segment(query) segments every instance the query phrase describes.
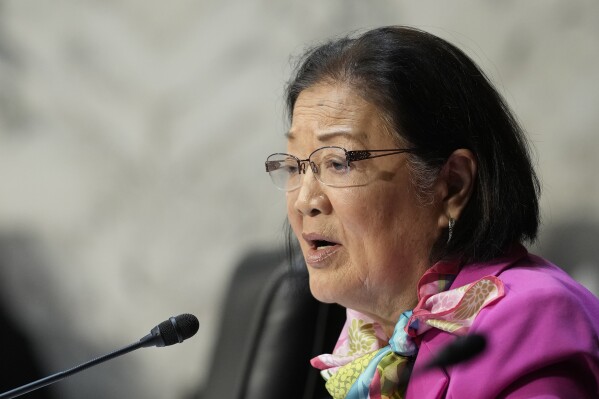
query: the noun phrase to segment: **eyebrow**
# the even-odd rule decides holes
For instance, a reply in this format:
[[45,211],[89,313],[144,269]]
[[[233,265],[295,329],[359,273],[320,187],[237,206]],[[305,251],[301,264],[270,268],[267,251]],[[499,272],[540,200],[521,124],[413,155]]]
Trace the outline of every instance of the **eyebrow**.
[[[336,130],[332,131],[328,131],[316,134],[317,139],[324,142],[329,141],[334,138],[340,137],[344,137],[349,138],[355,140],[366,139],[367,135],[363,132],[351,132],[348,130]],[[290,130],[284,134],[287,139],[291,140],[295,139],[295,135]]]

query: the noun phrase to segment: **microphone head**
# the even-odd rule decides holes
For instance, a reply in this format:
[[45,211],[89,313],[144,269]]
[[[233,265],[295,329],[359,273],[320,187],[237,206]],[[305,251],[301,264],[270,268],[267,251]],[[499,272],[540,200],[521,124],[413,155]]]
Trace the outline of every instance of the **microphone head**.
[[193,314],[182,314],[178,316],[169,318],[169,319],[161,323],[156,327],[158,335],[162,338],[162,342],[159,342],[157,346],[167,346],[182,342],[196,334],[199,329],[199,321]]
[[487,341],[484,335],[476,334],[471,334],[464,336],[460,336],[440,350],[438,354],[424,367],[427,369],[438,367],[444,367],[467,361],[473,358],[485,350]]
[[199,328],[199,322],[195,315],[185,313],[175,317],[177,323],[181,329],[181,334],[184,340],[192,337],[198,332]]
[[199,321],[193,314],[182,314],[175,317],[171,317],[167,320],[154,327],[149,334],[140,339],[140,343],[141,347],[155,346],[160,347],[169,346],[178,343],[180,343],[196,334],[199,328]]

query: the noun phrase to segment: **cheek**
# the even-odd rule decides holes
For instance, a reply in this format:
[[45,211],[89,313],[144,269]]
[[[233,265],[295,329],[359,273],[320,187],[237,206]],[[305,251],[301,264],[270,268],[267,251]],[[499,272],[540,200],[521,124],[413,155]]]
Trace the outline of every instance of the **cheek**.
[[337,209],[340,213],[343,212],[343,226],[349,240],[355,256],[367,258],[368,263],[388,263],[389,259],[395,259],[399,256],[406,257],[406,251],[423,239],[419,231],[423,226],[420,220],[422,211],[414,201],[410,199],[408,193],[399,190],[385,191],[381,190],[365,198],[355,197],[345,203],[338,204]]
[[377,192],[367,196],[359,195],[347,196],[338,202],[336,207],[338,214],[343,215],[343,223],[347,232],[361,236],[370,237],[374,239],[379,238],[384,234],[395,227],[403,218],[402,212],[403,206],[401,199],[393,193],[385,192]]

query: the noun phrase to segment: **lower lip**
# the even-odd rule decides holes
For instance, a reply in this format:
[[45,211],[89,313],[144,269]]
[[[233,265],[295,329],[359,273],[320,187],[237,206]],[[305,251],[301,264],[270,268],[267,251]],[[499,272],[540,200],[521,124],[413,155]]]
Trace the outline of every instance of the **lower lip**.
[[307,264],[314,267],[321,267],[325,266],[325,261],[337,252],[341,247],[341,245],[335,245],[317,249],[309,248],[304,254],[304,258]]

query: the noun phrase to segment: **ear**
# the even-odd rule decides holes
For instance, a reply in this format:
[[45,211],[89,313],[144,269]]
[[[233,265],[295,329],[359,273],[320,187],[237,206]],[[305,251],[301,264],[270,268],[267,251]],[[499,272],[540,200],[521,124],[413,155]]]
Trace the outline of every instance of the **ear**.
[[446,228],[449,222],[449,218],[458,219],[469,200],[473,191],[477,173],[477,162],[473,153],[467,149],[458,149],[451,154],[448,158],[440,173],[437,183],[441,198],[443,211],[439,217],[439,227]]

